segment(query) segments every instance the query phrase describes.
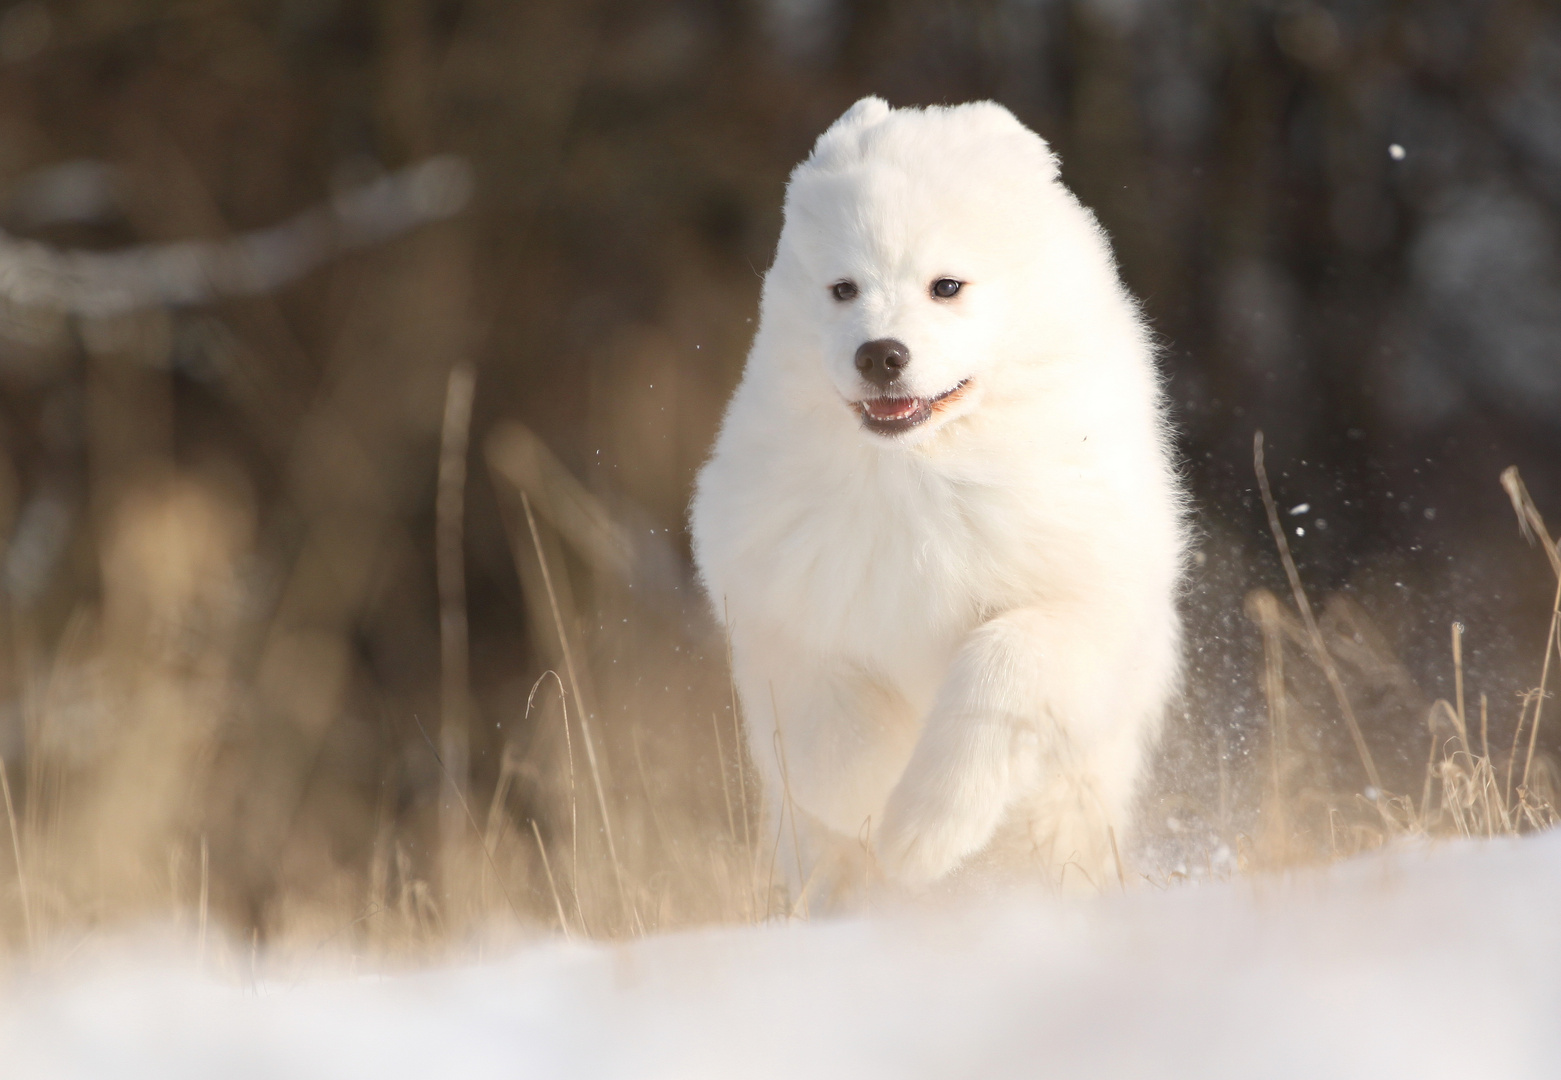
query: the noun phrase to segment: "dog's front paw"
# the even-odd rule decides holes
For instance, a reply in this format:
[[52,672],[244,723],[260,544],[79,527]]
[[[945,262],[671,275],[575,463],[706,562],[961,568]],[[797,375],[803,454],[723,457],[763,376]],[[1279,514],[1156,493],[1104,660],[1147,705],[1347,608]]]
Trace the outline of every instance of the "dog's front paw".
[[940,730],[934,718],[888,802],[875,845],[879,863],[889,878],[912,888],[926,887],[953,872],[970,856],[984,848],[993,837],[1015,793],[1032,782],[1036,738],[1032,729],[1005,724],[963,724]]
[[913,890],[925,889],[955,870],[972,849],[971,838],[963,835],[954,822],[945,817],[917,815],[900,810],[891,802],[883,826],[879,831],[874,846],[879,863],[888,879]]
[[926,834],[907,831],[890,832],[886,830],[875,846],[878,860],[885,874],[891,881],[914,890],[924,889],[955,868],[958,860],[945,844]]

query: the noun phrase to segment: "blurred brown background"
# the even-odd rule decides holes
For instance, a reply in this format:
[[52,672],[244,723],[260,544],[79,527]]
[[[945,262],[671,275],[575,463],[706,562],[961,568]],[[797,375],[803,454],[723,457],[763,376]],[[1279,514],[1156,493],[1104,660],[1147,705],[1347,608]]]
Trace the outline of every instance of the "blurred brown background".
[[[996,98],[1054,143],[1067,180],[1101,217],[1160,337],[1203,538],[1191,596],[1193,683],[1161,783],[1221,800],[1202,828],[1229,827],[1227,797],[1261,736],[1257,638],[1241,607],[1248,588],[1282,583],[1250,477],[1253,429],[1267,431],[1270,465],[1303,573],[1318,593],[1348,597],[1402,664],[1377,680],[1446,694],[1448,621],[1467,622],[1466,664],[1493,701],[1493,732],[1512,734],[1515,692],[1534,682],[1550,600],[1543,561],[1520,540],[1495,475],[1520,464],[1541,508],[1561,516],[1561,11],[1539,0],[981,0],[582,0],[576,3],[499,0],[25,0],[0,9],[0,606],[0,750],[9,771],[24,873],[0,897],[13,938],[145,909],[222,920],[243,935],[434,934],[507,910],[592,931],[744,914],[699,899],[724,874],[755,875],[719,644],[689,586],[683,509],[749,338],[788,172],[837,113],[869,91],[902,105]],[[1368,732],[1402,787],[1418,787],[1424,723],[1390,702]],[[567,741],[554,683],[527,697],[550,667],[584,704]],[[587,900],[580,863],[614,868]],[[1348,753],[1331,771],[1358,787]]]

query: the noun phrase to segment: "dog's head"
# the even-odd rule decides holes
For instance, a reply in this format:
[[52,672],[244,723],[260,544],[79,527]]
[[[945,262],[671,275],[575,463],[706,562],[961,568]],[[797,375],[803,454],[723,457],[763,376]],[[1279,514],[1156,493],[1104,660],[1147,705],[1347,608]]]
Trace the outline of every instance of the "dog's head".
[[913,444],[980,407],[983,397],[1006,378],[1004,368],[1033,360],[1071,317],[1065,312],[1082,245],[1091,279],[1111,260],[1092,218],[1058,183],[1056,161],[1045,143],[998,104],[982,103],[931,109],[892,109],[880,99],[866,97],[831,126],[790,179],[776,263],[765,286],[765,320],[785,323],[781,362],[811,367],[794,374],[826,384],[845,416],[872,437]]

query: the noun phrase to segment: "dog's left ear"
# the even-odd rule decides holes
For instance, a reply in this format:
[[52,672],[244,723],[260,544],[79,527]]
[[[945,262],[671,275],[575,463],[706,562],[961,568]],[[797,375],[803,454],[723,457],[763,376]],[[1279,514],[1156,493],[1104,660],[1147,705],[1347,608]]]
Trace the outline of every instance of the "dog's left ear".
[[949,112],[963,113],[965,118],[973,121],[992,133],[1007,133],[1024,132],[1033,134],[1006,106],[991,100],[982,100],[948,107]]
[[974,122],[972,126],[989,136],[1005,138],[1016,137],[1016,145],[1025,144],[1030,148],[1025,157],[1034,157],[1034,163],[1043,173],[1046,180],[1055,180],[1059,172],[1059,162],[1046,140],[1022,123],[1008,108],[994,101],[985,100],[948,107],[948,112],[962,114],[962,119]]

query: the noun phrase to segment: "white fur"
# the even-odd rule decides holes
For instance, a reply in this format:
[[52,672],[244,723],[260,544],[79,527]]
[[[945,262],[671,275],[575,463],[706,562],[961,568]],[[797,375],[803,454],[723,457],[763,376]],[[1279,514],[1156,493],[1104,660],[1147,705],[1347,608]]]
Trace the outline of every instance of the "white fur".
[[[1175,605],[1184,541],[1179,487],[1170,459],[1152,345],[1095,220],[1059,182],[1047,144],[995,103],[899,110],[867,97],[837,120],[791,177],[777,254],[762,291],[760,328],[690,510],[695,554],[712,606],[728,627],[752,760],[763,775],[774,830],[790,796],[805,843],[780,859],[795,885],[818,880],[867,837],[890,877],[917,886],[946,876],[975,856],[1036,862],[1057,878],[1069,864],[1098,885],[1112,872],[1111,831],[1123,838],[1142,763],[1178,678],[1179,628]],[[889,336],[910,347],[909,393],[928,398],[970,380],[954,404],[911,433],[886,437],[866,430],[852,404],[867,392],[852,362],[859,344]],[[953,300],[934,300],[929,285],[944,276],[968,283]],[[829,286],[849,278],[861,291],[840,303]]]

